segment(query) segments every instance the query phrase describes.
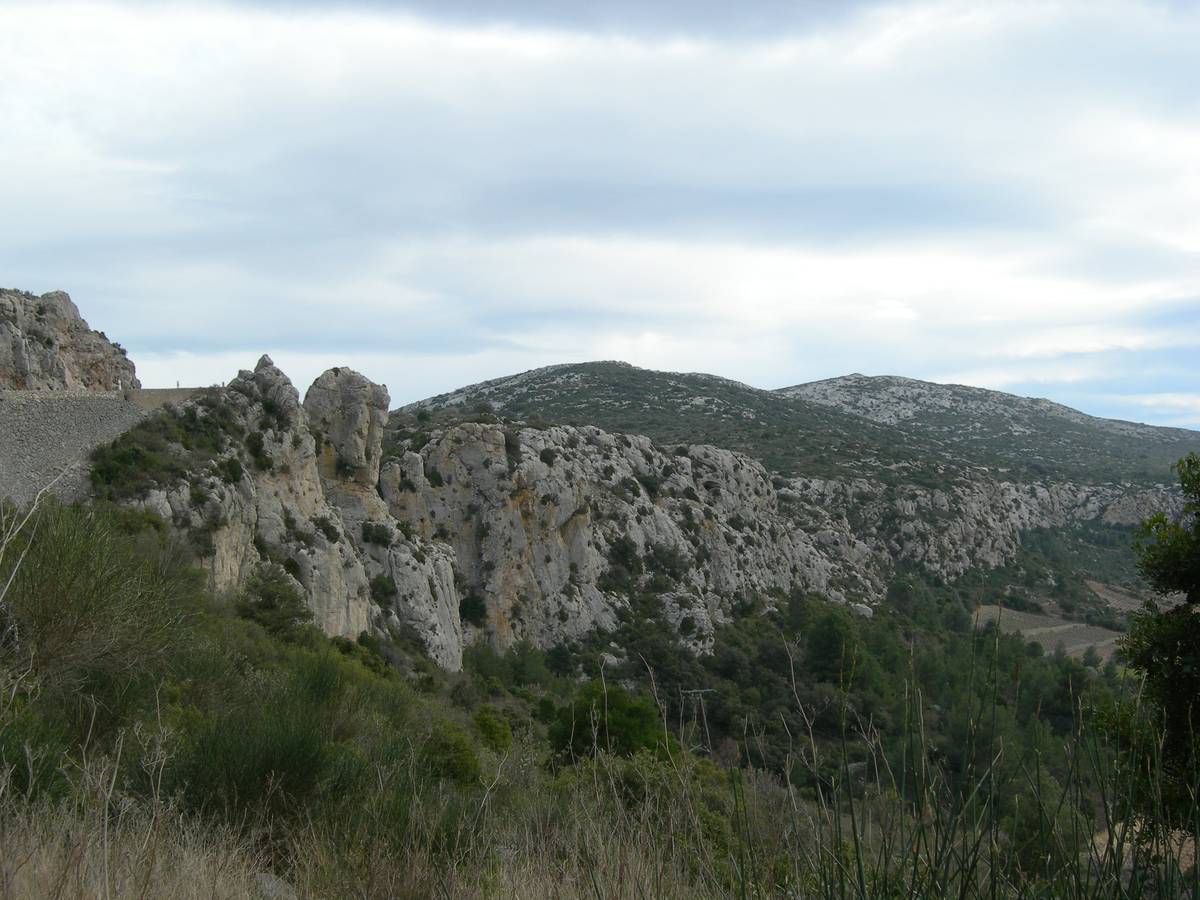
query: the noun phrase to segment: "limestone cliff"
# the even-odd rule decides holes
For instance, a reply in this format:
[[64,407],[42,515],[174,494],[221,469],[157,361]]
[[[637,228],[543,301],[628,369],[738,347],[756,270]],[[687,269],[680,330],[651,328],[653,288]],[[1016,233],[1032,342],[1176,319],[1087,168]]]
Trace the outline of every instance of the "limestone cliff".
[[415,635],[441,667],[458,669],[465,645],[482,640],[502,649],[524,638],[544,648],[614,625],[635,598],[654,603],[679,640],[702,652],[711,646],[714,627],[736,615],[742,601],[797,589],[816,592],[868,615],[883,598],[898,563],[911,561],[941,579],[1012,560],[1029,528],[1097,522],[1129,523],[1178,501],[1169,491],[1117,485],[1005,482],[985,472],[951,478],[937,488],[853,478],[780,477],[746,455],[700,443],[661,448],[646,437],[610,433],[592,426],[517,426],[484,415],[484,421],[462,421],[396,442],[388,437],[388,392],[351,369],[331,369],[315,380],[302,403],[286,376],[264,356],[254,372],[241,372],[220,395],[189,404],[197,416],[222,411],[233,439],[222,453],[172,487],[153,490],[140,502],[191,533],[219,590],[237,588],[265,561],[279,562],[303,590],[322,629],[351,637],[366,632]]
[[[308,599],[316,623],[327,633],[355,637],[361,633],[413,627],[437,663],[451,670],[461,665],[461,642],[454,631],[457,620],[452,568],[448,551],[418,539],[405,538],[363,472],[371,470],[361,443],[355,456],[355,441],[362,437],[354,422],[368,422],[365,433],[374,446],[369,452],[378,461],[378,432],[372,435],[369,422],[379,409],[386,411],[387,393],[373,386],[360,391],[366,380],[348,370],[335,370],[318,380],[310,405],[321,424],[315,435],[295,387],[267,356],[262,358],[253,372],[243,371],[217,396],[184,404],[183,414],[204,417],[222,415],[222,429],[231,436],[224,452],[170,487],[154,489],[136,504],[154,512],[190,534],[217,590],[235,590],[264,562],[280,563]],[[331,454],[364,463],[348,471],[321,464]]]
[[47,293],[40,296],[18,291],[0,289],[0,389],[59,391],[63,390],[114,391],[139,387],[133,364],[121,348],[107,339],[102,333],[91,330],[68,295],[62,292]]

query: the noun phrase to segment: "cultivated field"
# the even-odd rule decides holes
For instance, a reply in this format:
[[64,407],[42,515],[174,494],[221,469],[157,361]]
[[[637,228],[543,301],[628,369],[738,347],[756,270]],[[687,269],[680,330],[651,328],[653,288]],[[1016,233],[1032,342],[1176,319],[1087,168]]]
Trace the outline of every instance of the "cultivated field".
[[1120,632],[1080,622],[1075,622],[1051,615],[1022,612],[993,605],[986,605],[978,608],[974,619],[976,628],[995,620],[1003,632],[1020,632],[1026,639],[1040,643],[1047,652],[1052,651],[1061,643],[1068,654],[1074,657],[1081,657],[1089,647],[1094,647],[1102,659],[1107,660],[1115,650],[1117,639],[1121,636]]

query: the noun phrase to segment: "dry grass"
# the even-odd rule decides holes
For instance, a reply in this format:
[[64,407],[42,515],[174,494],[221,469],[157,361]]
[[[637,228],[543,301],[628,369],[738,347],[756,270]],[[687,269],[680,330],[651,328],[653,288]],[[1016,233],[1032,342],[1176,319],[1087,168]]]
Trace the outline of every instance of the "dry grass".
[[114,817],[104,815],[101,807],[85,806],[81,811],[66,805],[54,807],[42,805],[22,810],[9,809],[0,821],[0,895],[4,900],[98,898],[159,898],[177,900],[208,898],[257,898],[256,874],[265,868],[245,840],[186,819],[167,807],[133,807]]

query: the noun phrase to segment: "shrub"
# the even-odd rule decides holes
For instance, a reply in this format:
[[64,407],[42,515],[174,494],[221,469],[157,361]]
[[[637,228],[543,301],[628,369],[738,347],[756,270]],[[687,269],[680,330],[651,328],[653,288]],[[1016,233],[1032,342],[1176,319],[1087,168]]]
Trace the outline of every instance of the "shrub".
[[430,736],[423,749],[423,756],[428,769],[434,776],[455,782],[468,783],[477,781],[481,774],[480,762],[473,743],[469,735],[460,724],[437,719],[434,724]]
[[379,574],[370,579],[370,593],[372,598],[379,606],[384,607],[390,606],[397,594],[397,587],[393,578],[386,574]]
[[633,694],[618,685],[606,685],[600,681],[593,681],[581,688],[570,705],[560,710],[549,731],[550,744],[561,759],[579,759],[600,751],[622,756],[630,756],[642,750],[654,750],[664,747],[665,733],[655,705],[649,698]]
[[255,431],[246,436],[245,445],[258,469],[268,471],[273,468],[272,462],[265,449],[265,439],[263,433],[259,431]]
[[321,515],[313,518],[312,523],[325,537],[331,543],[337,543],[340,539],[341,535],[339,530],[333,521],[327,516]]
[[393,543],[394,537],[393,533],[390,527],[383,523],[363,522],[362,527],[362,539],[365,543],[385,547],[389,547]]
[[236,456],[230,456],[218,465],[218,470],[223,481],[228,484],[239,483],[244,473],[244,469],[240,459]]
[[495,708],[488,705],[481,705],[476,711],[473,717],[475,727],[486,746],[498,753],[505,753],[512,747],[513,739],[511,728],[508,723]]
[[15,628],[17,646],[8,648],[27,660],[43,689],[73,697],[86,692],[103,698],[114,709],[123,702],[116,684],[125,681],[125,692],[141,678],[163,669],[181,638],[186,618],[200,590],[202,575],[186,567],[180,549],[154,529],[135,536],[126,530],[134,520],[127,515],[94,507],[63,506],[51,501],[38,510],[31,525],[0,557],[0,586],[12,579],[3,602]]
[[299,627],[312,620],[312,613],[284,568],[274,563],[265,563],[260,565],[244,589],[236,604],[238,614],[263,626],[269,633],[283,637],[293,636]]
[[338,689],[336,670],[330,660],[317,660],[292,672],[288,681],[265,696],[245,696],[211,716],[194,730],[170,773],[170,783],[193,809],[224,813],[235,820],[248,810],[284,812],[315,792],[332,753],[326,722],[331,693]]
[[548,447],[542,450],[539,455],[539,459],[548,466],[553,466],[554,463],[559,453],[554,448]]

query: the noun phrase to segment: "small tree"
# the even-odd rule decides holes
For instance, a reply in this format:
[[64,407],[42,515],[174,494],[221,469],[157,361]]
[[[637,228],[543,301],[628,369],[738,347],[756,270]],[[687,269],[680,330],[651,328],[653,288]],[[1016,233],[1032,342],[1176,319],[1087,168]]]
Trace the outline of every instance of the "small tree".
[[1163,713],[1163,761],[1168,779],[1186,796],[1195,777],[1196,733],[1200,724],[1200,455],[1193,452],[1176,464],[1185,500],[1183,515],[1174,521],[1161,512],[1141,523],[1135,547],[1139,569],[1154,590],[1165,595],[1182,593],[1186,602],[1167,609],[1153,600],[1131,617],[1129,630],[1120,647],[1127,664],[1144,675],[1146,695]]
[[581,687],[570,706],[563,708],[549,730],[550,743],[562,758],[575,759],[588,756],[595,752],[607,752],[620,756],[631,756],[639,751],[665,748],[667,740],[656,706],[649,698],[633,694],[618,685],[605,685],[596,680]]
[[1139,528],[1137,548],[1139,570],[1155,590],[1165,594],[1182,593],[1188,604],[1200,604],[1200,454],[1193,452],[1176,463],[1175,469],[1178,473],[1185,500],[1184,512],[1181,520],[1173,521],[1162,511],[1144,521]]
[[273,563],[262,564],[248,582],[236,605],[238,614],[263,626],[268,632],[283,637],[292,636],[299,627],[311,621],[313,615],[292,580],[281,566]]

